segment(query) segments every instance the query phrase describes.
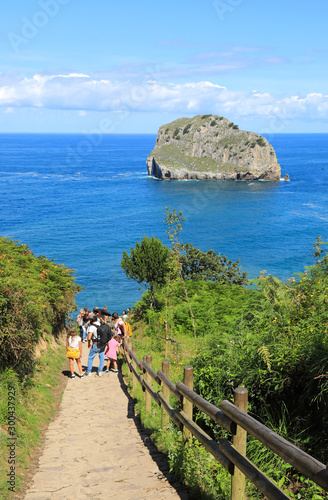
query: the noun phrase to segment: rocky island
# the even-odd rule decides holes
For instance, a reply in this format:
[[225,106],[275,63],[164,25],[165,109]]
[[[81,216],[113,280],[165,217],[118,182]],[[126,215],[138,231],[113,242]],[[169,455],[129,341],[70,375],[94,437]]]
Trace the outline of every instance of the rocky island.
[[239,127],[229,120],[221,116],[213,115],[198,115],[192,118],[181,118],[160,127],[154,149],[147,158],[148,175],[154,176],[161,179],[173,179],[182,180],[187,179],[212,180],[216,179],[225,180],[279,180],[281,176],[281,170],[276,157],[275,151],[265,138],[255,133],[239,130]]

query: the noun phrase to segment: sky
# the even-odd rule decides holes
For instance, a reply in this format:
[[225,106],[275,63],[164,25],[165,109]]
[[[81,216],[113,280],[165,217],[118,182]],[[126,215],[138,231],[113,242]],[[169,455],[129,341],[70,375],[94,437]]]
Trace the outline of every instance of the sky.
[[167,0],[160,2],[147,0],[114,2],[110,0],[14,0],[2,5],[0,23],[0,132],[92,133],[99,130],[103,133],[157,133],[158,127],[183,116],[190,117],[199,114],[216,114],[224,116],[239,125],[240,129],[263,133],[328,133],[328,39],[327,35],[328,1],[297,0],[266,2],[256,0]]

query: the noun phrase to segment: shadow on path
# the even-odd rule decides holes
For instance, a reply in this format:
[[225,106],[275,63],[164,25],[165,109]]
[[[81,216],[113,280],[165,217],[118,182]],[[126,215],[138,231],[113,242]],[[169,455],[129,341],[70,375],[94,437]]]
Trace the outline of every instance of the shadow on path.
[[182,500],[189,500],[190,498],[186,488],[178,482],[173,473],[170,472],[169,468],[168,459],[166,455],[158,450],[151,439],[148,431],[143,426],[139,416],[135,414],[135,401],[129,392],[122,373],[119,369],[118,376],[120,384],[122,390],[127,399],[127,418],[133,420],[136,428],[144,445],[147,449],[151,457],[157,465],[162,475],[176,491]]

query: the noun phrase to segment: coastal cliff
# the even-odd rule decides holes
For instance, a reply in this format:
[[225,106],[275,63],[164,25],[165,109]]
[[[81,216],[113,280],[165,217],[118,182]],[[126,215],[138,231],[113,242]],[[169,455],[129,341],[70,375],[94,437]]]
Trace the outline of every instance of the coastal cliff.
[[186,179],[255,180],[279,180],[281,176],[281,170],[276,157],[275,151],[265,138],[255,133],[239,130],[238,126],[226,118],[215,115],[198,115],[192,118],[181,118],[160,127],[158,133],[154,150],[149,155],[146,162],[149,175],[162,179],[174,179],[181,180]]

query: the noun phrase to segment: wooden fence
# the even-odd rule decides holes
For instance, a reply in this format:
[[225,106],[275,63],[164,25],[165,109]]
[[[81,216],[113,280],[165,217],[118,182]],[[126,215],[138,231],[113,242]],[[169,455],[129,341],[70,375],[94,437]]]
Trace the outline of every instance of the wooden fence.
[[[131,337],[124,341],[125,357],[132,376],[132,385],[134,390],[140,382],[144,391],[146,412],[151,412],[151,398],[162,408],[162,428],[167,427],[169,417],[183,433],[184,438],[188,439],[193,435],[231,475],[231,500],[243,500],[245,496],[245,476],[270,500],[278,500],[291,498],[280,489],[246,457],[246,450],[247,432],[308,478],[328,492],[328,471],[326,466],[294,445],[290,443],[247,414],[248,390],[239,386],[235,391],[233,404],[225,399],[218,408],[204,399],[193,391],[193,368],[189,366],[184,367],[184,381],[174,384],[169,378],[169,363],[166,359],[162,363],[162,370],[155,372],[152,368],[152,355],[144,356],[142,362],[137,359],[136,346],[131,347]],[[193,409],[194,405],[232,435],[232,443],[224,438],[216,442],[193,421]],[[170,392],[180,403],[180,409],[174,409],[170,404],[169,398]],[[153,381],[160,387],[157,393],[152,386]]]

